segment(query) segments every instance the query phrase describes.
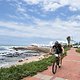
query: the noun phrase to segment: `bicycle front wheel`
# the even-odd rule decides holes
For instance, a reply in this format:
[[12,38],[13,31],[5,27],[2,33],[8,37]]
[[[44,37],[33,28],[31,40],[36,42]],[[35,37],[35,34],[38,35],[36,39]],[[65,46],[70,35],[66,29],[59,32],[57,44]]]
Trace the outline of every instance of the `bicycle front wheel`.
[[52,73],[55,74],[57,70],[57,62],[54,62],[52,65]]

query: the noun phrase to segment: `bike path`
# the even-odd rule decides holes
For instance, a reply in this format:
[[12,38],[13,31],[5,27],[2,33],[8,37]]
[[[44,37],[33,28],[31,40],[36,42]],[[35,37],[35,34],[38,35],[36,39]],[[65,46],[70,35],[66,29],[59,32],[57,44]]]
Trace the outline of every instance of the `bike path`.
[[80,80],[80,53],[77,53],[74,48],[70,48],[72,49],[67,52],[67,56],[65,57],[64,58],[62,62],[63,62],[62,65],[62,67],[57,70],[56,74],[53,74],[51,70],[51,67],[53,66],[48,67],[48,69],[44,71],[39,73],[36,75],[32,77],[27,77],[22,80]]

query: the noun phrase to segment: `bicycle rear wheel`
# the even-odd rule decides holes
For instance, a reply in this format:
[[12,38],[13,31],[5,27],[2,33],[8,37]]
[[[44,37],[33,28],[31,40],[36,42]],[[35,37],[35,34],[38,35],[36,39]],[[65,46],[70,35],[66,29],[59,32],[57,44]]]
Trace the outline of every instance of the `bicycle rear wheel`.
[[52,73],[55,74],[57,70],[57,62],[55,61],[52,65]]

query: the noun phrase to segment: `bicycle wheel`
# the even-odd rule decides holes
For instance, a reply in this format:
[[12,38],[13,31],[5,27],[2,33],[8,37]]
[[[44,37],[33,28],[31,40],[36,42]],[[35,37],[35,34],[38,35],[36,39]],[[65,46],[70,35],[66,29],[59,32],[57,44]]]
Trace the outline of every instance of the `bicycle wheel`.
[[57,70],[57,62],[55,61],[52,66],[52,73],[55,74]]

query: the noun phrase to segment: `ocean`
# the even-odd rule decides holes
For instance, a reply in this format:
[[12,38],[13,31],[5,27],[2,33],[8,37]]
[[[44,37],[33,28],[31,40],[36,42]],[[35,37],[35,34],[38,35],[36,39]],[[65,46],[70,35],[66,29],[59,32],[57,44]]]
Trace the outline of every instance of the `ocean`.
[[35,56],[39,56],[41,54],[39,52],[28,50],[20,50],[16,51],[11,48],[16,47],[26,47],[24,46],[0,46],[0,68],[3,67],[7,67],[13,65],[14,65],[20,60],[27,58],[28,59],[30,57]]

